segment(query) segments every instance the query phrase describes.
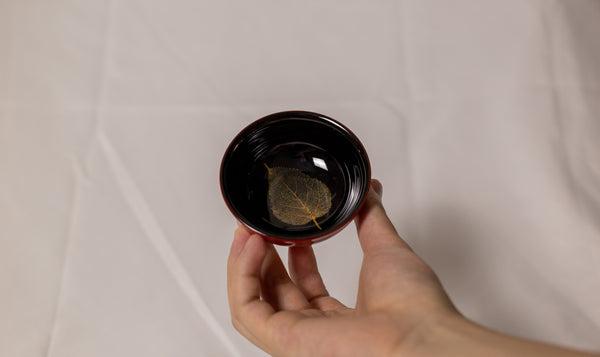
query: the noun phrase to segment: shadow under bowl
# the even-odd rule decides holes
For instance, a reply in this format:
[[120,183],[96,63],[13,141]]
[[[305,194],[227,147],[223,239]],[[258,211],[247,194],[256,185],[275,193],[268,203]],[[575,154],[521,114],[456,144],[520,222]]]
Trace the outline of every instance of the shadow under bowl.
[[[289,111],[269,115],[254,122],[241,131],[233,140],[224,154],[220,170],[220,184],[223,197],[232,214],[243,224],[274,244],[302,246],[321,241],[337,233],[353,219],[362,205],[369,189],[371,176],[369,159],[363,145],[351,131],[336,120],[320,114],[302,111]],[[330,194],[330,207],[327,213],[301,224],[284,222],[274,209],[273,202],[269,198],[269,173],[271,168],[286,168],[278,172],[298,173],[312,183],[319,181],[328,187]]]

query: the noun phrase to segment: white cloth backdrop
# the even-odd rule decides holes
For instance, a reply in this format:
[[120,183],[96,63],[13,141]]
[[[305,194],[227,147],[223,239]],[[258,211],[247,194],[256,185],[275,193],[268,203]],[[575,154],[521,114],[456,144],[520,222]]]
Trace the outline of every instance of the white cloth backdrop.
[[[0,356],[259,356],[264,355],[232,329],[227,306],[225,264],[235,222],[223,204],[218,185],[218,167],[227,144],[243,126],[268,113],[299,108],[328,114],[348,125],[363,141],[372,160],[373,175],[384,182],[386,207],[400,233],[434,267],[458,308],[471,319],[504,332],[579,348],[600,349],[600,1],[486,0],[433,1],[429,0],[218,1],[188,0],[21,1],[0,0]],[[353,225],[337,236],[314,247],[330,293],[349,304],[354,304],[361,254]]]

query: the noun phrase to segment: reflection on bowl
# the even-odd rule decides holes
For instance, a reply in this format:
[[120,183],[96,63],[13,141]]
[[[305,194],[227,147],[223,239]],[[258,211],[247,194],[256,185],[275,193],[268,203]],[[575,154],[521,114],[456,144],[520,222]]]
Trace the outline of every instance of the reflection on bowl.
[[339,122],[320,114],[302,111],[288,111],[269,115],[254,122],[240,132],[233,140],[226,151],[221,164],[220,179],[221,190],[226,204],[237,219],[251,230],[261,235],[273,243],[285,245],[307,245],[328,238],[339,231],[352,220],[361,206],[368,191],[371,177],[369,159],[363,146],[353,133]]

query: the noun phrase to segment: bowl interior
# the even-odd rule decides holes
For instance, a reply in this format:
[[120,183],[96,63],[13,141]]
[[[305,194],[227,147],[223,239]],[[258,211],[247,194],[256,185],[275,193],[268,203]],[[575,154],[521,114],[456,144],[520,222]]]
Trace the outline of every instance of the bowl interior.
[[[312,238],[324,235],[348,223],[362,203],[367,193],[370,181],[370,167],[367,155],[359,140],[346,128],[334,120],[319,114],[307,112],[284,112],[270,115],[251,124],[236,136],[225,153],[221,168],[221,187],[226,203],[237,218],[252,229],[266,236],[291,240]],[[301,224],[297,222],[291,223],[275,213],[273,203],[269,197],[270,178],[290,173],[300,183],[295,193],[302,197],[309,197],[310,191],[301,188],[308,182],[308,187],[319,182],[327,186],[330,193],[330,207],[326,213],[315,219]],[[279,174],[270,176],[270,172]]]

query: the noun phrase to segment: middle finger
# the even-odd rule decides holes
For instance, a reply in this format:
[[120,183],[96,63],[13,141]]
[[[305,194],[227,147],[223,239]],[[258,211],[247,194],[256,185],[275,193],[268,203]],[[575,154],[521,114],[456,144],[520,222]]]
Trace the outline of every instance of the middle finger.
[[310,304],[306,298],[290,278],[276,250],[272,244],[267,244],[267,253],[262,265],[261,274],[261,295],[265,301],[271,304],[276,311],[281,310],[298,310],[310,308]]

